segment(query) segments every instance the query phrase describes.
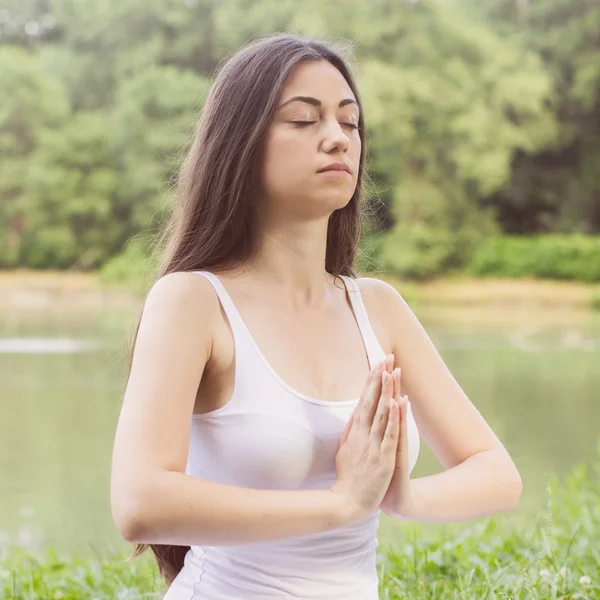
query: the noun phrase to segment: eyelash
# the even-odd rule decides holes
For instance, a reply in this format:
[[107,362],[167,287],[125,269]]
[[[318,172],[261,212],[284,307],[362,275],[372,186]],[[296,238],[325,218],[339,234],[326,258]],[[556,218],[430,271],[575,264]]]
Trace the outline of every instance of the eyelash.
[[[294,121],[292,122],[293,124],[302,126],[316,123],[316,121]],[[342,125],[345,125],[352,128],[353,129],[357,130],[358,126],[354,124],[350,123],[342,123]]]

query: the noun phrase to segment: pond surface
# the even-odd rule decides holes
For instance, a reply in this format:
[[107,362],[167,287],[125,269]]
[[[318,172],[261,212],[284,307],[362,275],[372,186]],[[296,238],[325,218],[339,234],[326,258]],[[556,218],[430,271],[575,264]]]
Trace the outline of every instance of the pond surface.
[[[0,548],[10,542],[34,548],[50,544],[70,552],[105,552],[129,547],[117,535],[109,511],[109,478],[113,438],[125,384],[124,380],[128,345],[138,313],[127,309],[78,310],[63,306],[51,311],[0,312],[0,535]],[[526,515],[544,505],[547,472],[567,473],[574,464],[596,462],[600,424],[600,315],[569,311],[518,311],[513,308],[414,308],[453,374],[512,455],[522,475],[525,489],[518,513]],[[442,469],[431,451],[423,443],[414,476],[429,475]],[[383,516],[380,539],[384,545],[391,538],[395,525]]]

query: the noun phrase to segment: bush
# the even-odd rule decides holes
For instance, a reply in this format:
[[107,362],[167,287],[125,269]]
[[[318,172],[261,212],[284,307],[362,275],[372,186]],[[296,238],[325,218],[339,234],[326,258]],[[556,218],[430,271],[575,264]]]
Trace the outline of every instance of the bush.
[[151,248],[151,242],[145,242],[141,237],[131,238],[125,246],[124,250],[107,261],[100,269],[100,280],[104,283],[122,283],[138,285],[144,284],[151,276],[157,265],[157,255]]
[[574,280],[589,282],[600,282],[600,236],[588,236],[580,234],[553,234],[549,235],[525,237],[511,236],[489,238],[478,246],[467,268],[467,272],[476,276],[519,277],[531,277],[541,279]]

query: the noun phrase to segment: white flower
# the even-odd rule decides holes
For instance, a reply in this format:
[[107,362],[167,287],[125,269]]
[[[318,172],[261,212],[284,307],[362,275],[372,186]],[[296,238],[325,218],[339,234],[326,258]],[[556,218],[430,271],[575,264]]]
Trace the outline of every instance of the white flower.
[[547,581],[550,576],[550,571],[547,569],[541,569],[539,573],[540,579],[544,581]]
[[560,576],[564,578],[568,577],[571,571],[570,569],[566,567],[562,567],[559,572]]
[[587,585],[591,584],[591,579],[589,576],[585,575],[579,578],[579,583],[582,585]]

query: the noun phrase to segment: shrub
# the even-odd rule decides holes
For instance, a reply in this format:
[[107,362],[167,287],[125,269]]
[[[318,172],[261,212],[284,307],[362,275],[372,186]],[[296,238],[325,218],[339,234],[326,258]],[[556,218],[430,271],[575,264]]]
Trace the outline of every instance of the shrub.
[[467,268],[468,273],[479,276],[517,277],[531,277],[541,279],[576,280],[587,282],[600,282],[600,236],[591,236],[580,234],[553,234],[541,236],[509,236],[489,238],[478,246]]

